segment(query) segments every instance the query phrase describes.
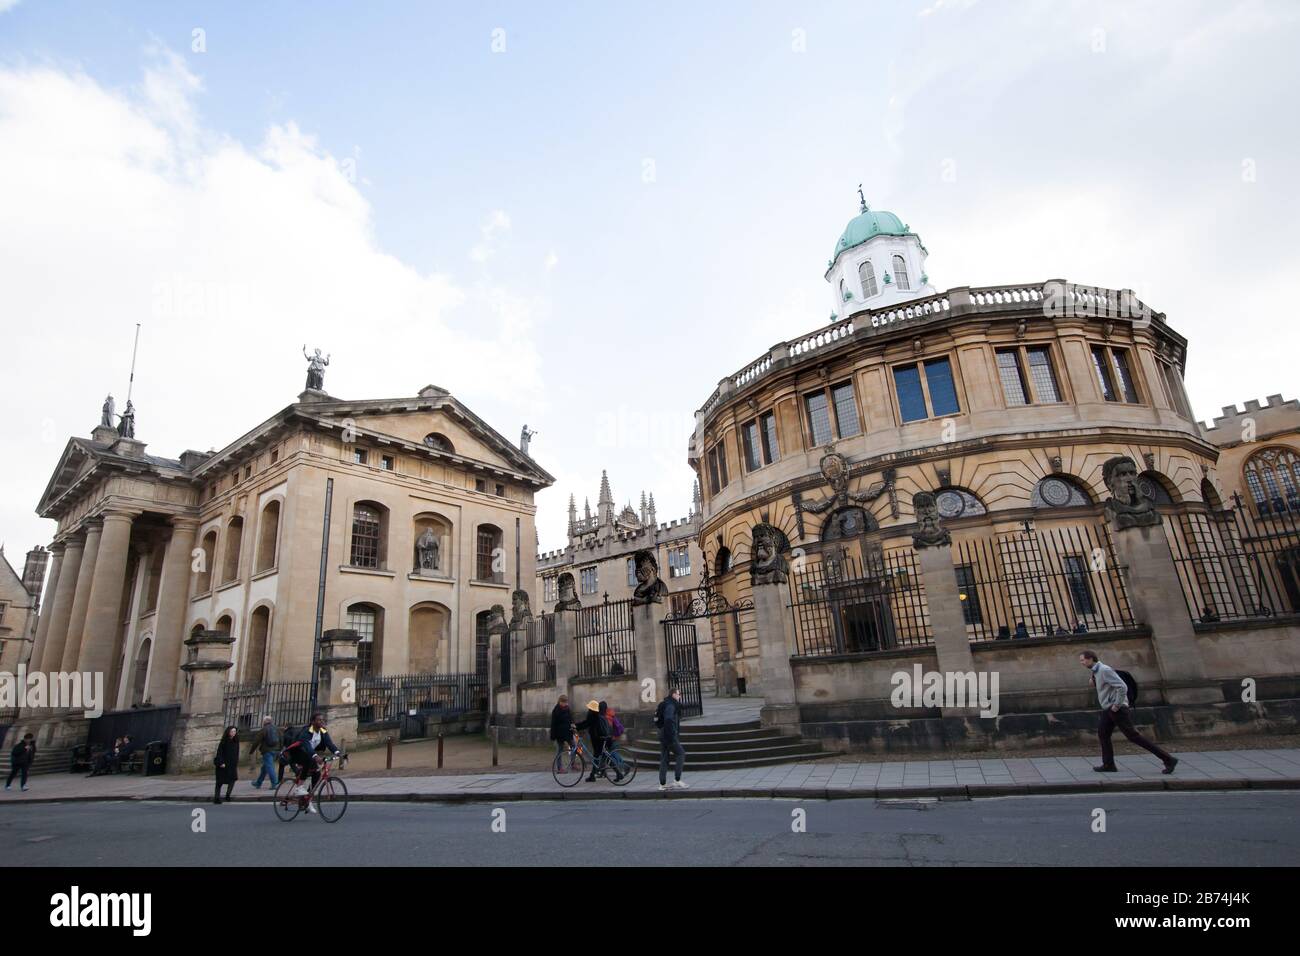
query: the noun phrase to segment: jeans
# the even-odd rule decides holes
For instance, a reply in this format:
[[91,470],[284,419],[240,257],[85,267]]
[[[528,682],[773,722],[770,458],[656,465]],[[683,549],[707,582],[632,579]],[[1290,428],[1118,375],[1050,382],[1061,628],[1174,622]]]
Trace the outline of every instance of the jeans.
[[1114,730],[1117,726],[1127,739],[1134,744],[1147,750],[1167,764],[1172,760],[1171,755],[1141,735],[1133,726],[1129,707],[1120,707],[1117,712],[1113,712],[1108,708],[1103,710],[1098,732],[1102,750],[1102,764],[1109,767],[1114,765],[1114,752],[1111,738]]
[[661,786],[666,784],[670,753],[675,754],[675,780],[680,781],[684,767],[685,751],[676,732],[661,732],[660,739],[660,755],[659,778]]
[[10,787],[16,775],[20,777],[20,787],[26,787],[28,780],[28,764],[19,764],[13,766],[6,782],[5,786]]
[[277,787],[279,782],[275,767],[275,754],[270,752],[263,752],[261,760],[261,767],[259,775],[253,784],[254,787],[260,789],[264,779],[269,778],[271,783],[272,788]]

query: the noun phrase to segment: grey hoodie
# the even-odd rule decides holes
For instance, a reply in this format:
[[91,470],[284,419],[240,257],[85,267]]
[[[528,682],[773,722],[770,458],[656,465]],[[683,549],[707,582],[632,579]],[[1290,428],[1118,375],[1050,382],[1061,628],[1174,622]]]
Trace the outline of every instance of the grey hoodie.
[[1109,710],[1112,706],[1128,707],[1127,695],[1128,691],[1127,685],[1114,669],[1098,660],[1091,669],[1093,673],[1099,703],[1102,709]]

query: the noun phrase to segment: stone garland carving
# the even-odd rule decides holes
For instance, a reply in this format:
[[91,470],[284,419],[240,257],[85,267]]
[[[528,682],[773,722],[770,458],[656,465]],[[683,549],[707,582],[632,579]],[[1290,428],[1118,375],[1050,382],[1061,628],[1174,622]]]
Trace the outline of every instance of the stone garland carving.
[[659,577],[659,569],[653,553],[647,550],[639,550],[634,554],[635,575],[639,583],[633,593],[631,604],[637,606],[655,603],[662,603],[668,592],[667,586]]
[[752,552],[750,569],[751,585],[782,583],[788,581],[788,570],[785,555],[790,549],[788,538],[781,530],[767,523],[755,525],[751,532]]
[[522,589],[517,589],[512,592],[512,616],[509,624],[511,631],[524,626],[533,620],[533,616],[530,606],[530,600],[528,592]]
[[577,594],[574,576],[570,573],[566,572],[559,576],[557,581],[558,595],[558,600],[554,607],[555,611],[577,610],[581,608],[581,602]]
[[1134,527],[1147,527],[1160,525],[1162,519],[1152,499],[1141,494],[1138,484],[1138,469],[1134,460],[1127,456],[1114,456],[1103,464],[1103,480],[1112,496],[1104,504],[1104,510],[1116,529],[1121,530]]
[[912,501],[917,527],[912,536],[914,547],[919,550],[931,547],[951,545],[951,537],[949,532],[941,526],[937,497],[933,493],[922,491],[913,495]]
[[866,510],[860,506],[873,502],[888,491],[892,501],[895,473],[893,469],[886,469],[882,480],[873,484],[866,493],[849,492],[849,465],[845,457],[830,450],[821,459],[820,470],[823,477],[831,487],[832,495],[817,502],[806,502],[800,497],[795,498],[795,508],[801,519],[802,513],[818,514],[830,511],[821,530],[821,540],[832,540],[860,535],[869,529]]

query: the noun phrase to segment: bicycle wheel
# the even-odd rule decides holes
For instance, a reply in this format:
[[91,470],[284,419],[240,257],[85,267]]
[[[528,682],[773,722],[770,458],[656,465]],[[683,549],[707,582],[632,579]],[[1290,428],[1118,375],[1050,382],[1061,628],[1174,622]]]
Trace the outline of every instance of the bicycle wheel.
[[[632,782],[637,773],[638,765],[635,755],[629,751],[617,750],[611,754],[612,759],[606,769],[606,777],[617,786],[625,786]],[[620,770],[623,775],[621,779],[617,776]]]
[[287,822],[295,818],[301,810],[300,799],[292,794],[297,783],[291,778],[285,777],[281,781],[273,796],[273,803],[276,815],[283,821]]
[[341,819],[347,808],[349,800],[347,788],[345,782],[339,778],[332,777],[320,785],[315,796],[317,809],[322,819],[328,823],[333,823]]
[[586,770],[586,762],[582,754],[576,751],[572,751],[566,754],[556,754],[552,764],[552,773],[554,778],[559,785],[566,788],[571,788],[582,780]]

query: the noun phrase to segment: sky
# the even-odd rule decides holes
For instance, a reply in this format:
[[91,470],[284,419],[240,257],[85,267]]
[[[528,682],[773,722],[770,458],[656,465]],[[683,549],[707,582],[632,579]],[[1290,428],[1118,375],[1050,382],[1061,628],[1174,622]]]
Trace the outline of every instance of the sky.
[[293,401],[305,381],[304,344],[331,354],[325,389],[342,398],[408,397],[430,382],[448,389],[513,442],[525,422],[538,433],[530,450],[557,483],[537,496],[540,548],[564,546],[568,496],[595,501],[604,467],[619,505],[653,491],[661,522],[689,512],[693,476],[685,460],[694,413],[719,382],[779,343],[826,324],[835,300],[823,277],[831,249],[856,209],[859,182],[873,208],[893,210],[924,239],[936,288],[1063,279],[1135,291],[1190,341],[1186,384],[1198,419],[1268,393],[1300,398],[1290,284],[1300,262],[1300,126],[1296,122],[1300,5],[1289,2],[916,2],[516,3],[76,3],[0,0],[0,405],[5,411],[5,467],[0,470],[0,536],[13,560],[56,530],[33,512],[70,435],[90,436],[106,392],[125,399],[136,323],[141,325],[136,378],[137,436],[157,456],[222,447]]

